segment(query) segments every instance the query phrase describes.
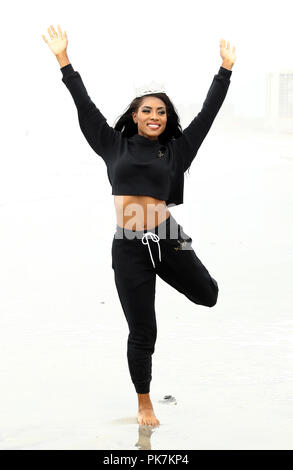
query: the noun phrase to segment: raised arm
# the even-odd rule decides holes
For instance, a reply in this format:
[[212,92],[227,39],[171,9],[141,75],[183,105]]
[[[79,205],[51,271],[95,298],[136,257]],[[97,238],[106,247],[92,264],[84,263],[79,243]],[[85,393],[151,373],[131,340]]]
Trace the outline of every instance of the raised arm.
[[66,31],[63,35],[58,24],[58,35],[51,24],[51,29],[47,28],[52,41],[48,42],[44,35],[43,38],[55,55],[59,63],[62,74],[62,80],[71,94],[77,109],[79,124],[83,134],[89,144],[94,151],[103,158],[107,164],[108,159],[113,157],[121,138],[121,133],[115,130],[108,124],[106,119],[90,98],[79,73],[73,69],[72,65],[69,60],[67,54],[67,47],[68,43]]
[[84,85],[79,72],[75,71],[70,63],[60,68],[63,76],[62,80],[70,92],[77,108],[79,124],[82,132],[87,141],[93,150],[105,160],[105,163],[114,156],[121,139],[121,133],[115,130],[108,124],[106,119],[90,98]]
[[218,73],[214,76],[212,83],[209,89],[201,110],[198,114],[184,130],[182,136],[175,140],[174,144],[182,155],[183,161],[184,172],[189,168],[209,130],[216,116],[219,111],[226,96],[230,83],[230,77],[232,73],[232,67],[235,60],[235,46],[232,50],[233,56],[226,54],[224,45],[225,41],[220,40],[221,56],[223,60],[222,65],[219,69]]

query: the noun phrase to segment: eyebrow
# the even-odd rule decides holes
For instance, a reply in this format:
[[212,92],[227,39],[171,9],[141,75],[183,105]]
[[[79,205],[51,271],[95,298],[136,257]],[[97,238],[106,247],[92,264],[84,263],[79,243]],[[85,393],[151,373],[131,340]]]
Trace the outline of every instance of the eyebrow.
[[[142,107],[151,109],[152,107],[144,105]],[[156,108],[158,109],[165,109],[165,107],[161,106],[159,107]]]

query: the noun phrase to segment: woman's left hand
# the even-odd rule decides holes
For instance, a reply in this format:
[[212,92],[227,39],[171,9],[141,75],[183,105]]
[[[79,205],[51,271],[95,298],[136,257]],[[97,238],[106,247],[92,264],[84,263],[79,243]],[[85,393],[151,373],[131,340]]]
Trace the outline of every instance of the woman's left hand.
[[236,60],[236,55],[235,53],[236,49],[234,45],[231,51],[230,48],[230,43],[228,40],[226,46],[226,42],[224,39],[220,39],[220,54],[223,60],[223,63],[232,68],[232,67]]

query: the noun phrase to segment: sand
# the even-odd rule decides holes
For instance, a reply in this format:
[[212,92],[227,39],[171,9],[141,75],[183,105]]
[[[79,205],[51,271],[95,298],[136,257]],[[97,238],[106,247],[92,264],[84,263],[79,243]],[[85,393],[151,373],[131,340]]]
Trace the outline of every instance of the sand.
[[[83,155],[84,144],[70,166],[70,158],[60,158],[59,169],[43,155],[43,165],[37,163],[34,137],[26,136],[18,145],[25,145],[25,155],[14,152],[14,159],[1,164],[0,223],[0,285],[1,400],[0,405],[0,449],[292,449],[293,401],[292,234],[292,216],[293,136],[250,130],[229,134],[217,126],[192,163],[191,176],[185,180],[185,204],[171,209],[171,213],[193,239],[193,249],[219,284],[219,300],[213,308],[196,305],[157,277],[156,304],[158,335],[153,361],[151,396],[156,414],[161,423],[159,428],[148,430],[136,423],[137,399],[127,366],[126,349],[128,329],[115,288],[111,259],[111,244],[116,222],[113,198],[104,165],[91,154]],[[164,395],[171,395],[176,401],[161,404]]]

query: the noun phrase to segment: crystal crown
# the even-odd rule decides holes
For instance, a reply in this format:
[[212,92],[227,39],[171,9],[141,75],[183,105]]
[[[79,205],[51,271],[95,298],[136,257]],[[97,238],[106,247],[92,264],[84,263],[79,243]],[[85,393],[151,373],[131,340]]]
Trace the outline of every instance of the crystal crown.
[[157,93],[161,92],[162,93],[166,93],[164,83],[160,82],[150,81],[152,82],[147,83],[140,87],[135,87],[135,96],[138,97],[151,93]]

